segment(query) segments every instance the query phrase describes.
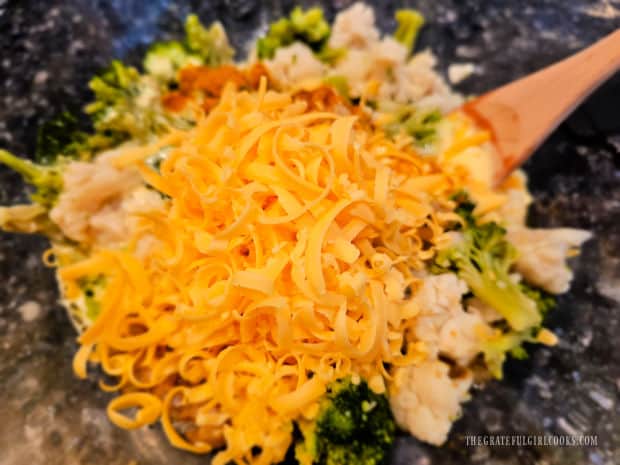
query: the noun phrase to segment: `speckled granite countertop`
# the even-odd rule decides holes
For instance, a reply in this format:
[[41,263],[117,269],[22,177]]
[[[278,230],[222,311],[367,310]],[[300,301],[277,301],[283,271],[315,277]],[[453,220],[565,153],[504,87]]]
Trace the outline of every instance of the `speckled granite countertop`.
[[[620,78],[616,76],[561,127],[527,165],[535,198],[530,220],[537,226],[575,226],[591,229],[597,235],[574,262],[576,276],[572,292],[564,296],[551,324],[562,339],[557,348],[536,348],[528,361],[510,362],[506,379],[474,394],[445,447],[438,450],[405,437],[399,438],[393,463],[401,465],[460,464],[575,464],[612,465],[620,461]],[[79,382],[72,376],[71,363],[75,334],[61,308],[55,303],[57,296],[52,273],[38,262],[46,242],[39,238],[0,234],[0,465],[127,465],[134,459],[139,465],[204,464],[209,460],[171,449],[157,428],[128,432],[117,430],[105,418],[106,395],[99,392],[94,381]],[[244,0],[199,1],[135,0],[0,0],[0,146],[31,155],[38,123],[61,109],[77,109],[87,96],[85,84],[89,76],[114,57],[134,59],[149,41],[177,36],[186,13],[197,11],[205,21],[220,18],[232,33],[234,43],[240,47],[271,17],[279,15],[296,2]],[[376,1],[382,27],[389,28],[395,7],[405,5],[418,7],[431,21],[420,41],[438,54],[443,70],[451,62],[474,62],[477,73],[459,86],[464,93],[479,93],[555,61],[587,45],[620,26],[620,0],[587,1],[583,0],[421,0],[404,2]],[[464,435],[486,433],[597,434],[599,446],[588,448],[525,447],[519,448],[464,447]],[[23,187],[15,176],[0,168],[0,204],[7,204],[23,197]],[[344,0],[300,3],[325,3],[330,13],[352,2]]]

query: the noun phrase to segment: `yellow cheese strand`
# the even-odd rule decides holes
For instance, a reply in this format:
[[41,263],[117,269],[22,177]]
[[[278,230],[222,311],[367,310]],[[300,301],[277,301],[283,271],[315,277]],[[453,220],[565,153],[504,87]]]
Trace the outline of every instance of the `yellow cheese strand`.
[[[162,409],[162,403],[158,397],[150,394],[138,392],[124,394],[115,398],[108,404],[107,411],[109,417],[112,422],[118,426],[125,429],[135,429],[153,423],[160,417]],[[119,412],[119,410],[126,409],[135,407],[139,409],[134,418],[132,419]]]

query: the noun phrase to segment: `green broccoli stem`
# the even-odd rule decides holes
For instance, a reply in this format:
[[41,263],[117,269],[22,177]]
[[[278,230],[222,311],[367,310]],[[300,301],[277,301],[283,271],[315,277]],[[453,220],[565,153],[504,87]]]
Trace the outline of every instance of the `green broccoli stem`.
[[45,168],[36,165],[28,160],[16,156],[5,150],[0,149],[0,163],[4,164],[21,175],[25,181],[31,184],[34,184],[35,180],[39,179],[44,173]]
[[408,51],[412,51],[419,32],[425,22],[424,17],[418,11],[410,9],[403,9],[396,11],[395,18],[398,24],[397,29],[394,34],[394,38],[399,42],[406,47]]
[[476,255],[476,261],[482,271],[478,270],[474,264],[469,261],[460,267],[459,276],[467,283],[473,294],[500,313],[514,330],[521,331],[540,325],[542,317],[534,301],[527,297],[521,290],[518,284],[512,281],[507,271],[495,264],[488,254],[481,253]]
[[14,155],[5,150],[0,149],[0,163],[4,164],[22,176],[25,182],[36,188],[36,192],[31,195],[32,200],[46,207],[51,207],[62,189],[62,178],[58,170],[52,167],[45,167]]

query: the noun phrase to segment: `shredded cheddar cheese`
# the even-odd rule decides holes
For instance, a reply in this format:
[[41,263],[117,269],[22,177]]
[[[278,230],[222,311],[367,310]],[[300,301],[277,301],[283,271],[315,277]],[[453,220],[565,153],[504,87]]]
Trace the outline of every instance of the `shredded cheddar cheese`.
[[[482,178],[471,175],[458,153],[485,142],[489,136],[464,130],[442,156],[447,162],[441,164],[387,138],[356,115],[309,108],[306,99],[268,90],[263,82],[257,91],[240,91],[230,84],[223,88],[219,103],[190,130],[173,132],[147,147],[133,147],[119,154],[115,166],[138,166],[145,182],[169,197],[164,210],[144,213],[126,250],[97,250],[87,259],[59,268],[59,277],[67,294],[81,278],[103,274],[107,280],[99,317],[79,338],[81,348],[74,358],[74,372],[84,378],[89,360],[118,381],[115,385],[100,384],[103,389],[120,393],[108,406],[109,417],[117,426],[129,429],[160,421],[172,445],[196,453],[207,453],[224,446],[214,457],[214,465],[233,463],[271,464],[282,460],[292,439],[292,420],[300,416],[312,417],[328,383],[347,375],[367,379],[372,389],[382,393],[389,375],[383,365],[407,366],[425,358],[424,343],[408,343],[403,337],[418,311],[405,297],[405,289],[420,280],[413,275],[448,239],[444,229],[456,220],[450,194],[468,184],[479,200],[494,197]],[[143,162],[151,152],[166,145],[171,151],[157,172]],[[136,255],[137,244],[148,237],[152,244],[148,254]]]

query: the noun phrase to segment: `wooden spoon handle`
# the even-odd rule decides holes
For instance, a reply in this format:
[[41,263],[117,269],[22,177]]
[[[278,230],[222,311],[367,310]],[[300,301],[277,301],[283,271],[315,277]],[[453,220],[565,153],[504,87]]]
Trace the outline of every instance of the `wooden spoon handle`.
[[528,158],[555,128],[594,90],[620,68],[620,28],[614,32],[583,51],[533,74],[492,91],[464,105],[464,111],[483,125],[491,129],[500,158],[498,165],[497,180],[499,182]]

